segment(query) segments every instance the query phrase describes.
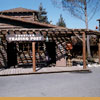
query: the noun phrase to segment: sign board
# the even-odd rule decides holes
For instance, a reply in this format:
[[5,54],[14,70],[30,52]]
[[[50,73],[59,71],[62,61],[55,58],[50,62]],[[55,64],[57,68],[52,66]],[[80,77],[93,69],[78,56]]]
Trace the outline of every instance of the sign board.
[[42,35],[38,34],[37,35],[31,34],[8,34],[6,35],[6,39],[8,42],[12,42],[16,41],[14,42],[21,41],[35,41],[33,42],[38,41],[44,41],[44,37]]

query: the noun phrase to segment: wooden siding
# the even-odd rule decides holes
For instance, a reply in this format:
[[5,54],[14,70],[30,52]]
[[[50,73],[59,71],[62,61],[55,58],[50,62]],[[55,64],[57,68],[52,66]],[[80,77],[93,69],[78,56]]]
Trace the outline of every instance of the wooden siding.
[[[71,40],[71,36],[75,36],[74,33],[74,32],[81,35],[82,35],[84,31],[85,32],[88,34],[97,34],[99,35],[100,33],[95,31],[89,30],[91,31],[82,30],[84,29],[80,30],[66,29],[67,30],[63,29],[30,29],[32,30],[26,29],[17,29],[13,30],[15,29],[11,30],[7,29],[8,30],[4,29],[6,30],[0,30],[0,36],[2,39],[1,48],[3,49],[0,49],[2,55],[0,55],[0,59],[3,59],[1,60],[0,60],[0,64],[3,66],[7,65],[7,43],[5,35],[9,33],[10,34],[19,34],[17,33],[24,34],[37,34],[39,33],[44,36],[45,40],[48,35],[49,41],[50,42],[55,42],[56,44],[56,61],[59,60],[64,57],[67,56],[66,43],[68,42],[72,42]],[[31,42],[16,42],[16,46],[18,51],[17,55],[18,64],[32,64],[32,51]],[[41,53],[41,51],[36,51],[36,61],[37,61],[41,58],[45,60],[46,58],[45,47],[45,43],[46,41],[43,42],[43,48],[44,48]],[[23,44],[23,47],[27,47],[27,50],[23,49],[25,50],[20,50],[20,43]],[[30,46],[26,46],[26,44],[28,45]],[[89,33],[87,33],[88,31]],[[38,41],[37,43],[39,43]],[[4,62],[1,62],[2,61]]]

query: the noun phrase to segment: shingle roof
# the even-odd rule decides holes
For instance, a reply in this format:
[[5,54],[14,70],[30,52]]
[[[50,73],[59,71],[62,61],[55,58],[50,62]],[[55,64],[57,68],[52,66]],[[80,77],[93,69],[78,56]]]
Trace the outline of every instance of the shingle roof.
[[[14,21],[19,21],[20,22],[27,23],[40,26],[48,28],[57,28],[59,26],[56,26],[51,24],[41,23],[36,21],[30,22],[32,21],[28,21],[20,18],[11,17],[11,16],[0,15],[0,18],[7,19]],[[63,28],[62,26],[61,28]],[[59,28],[60,28],[61,27],[59,27]]]
[[34,10],[33,10],[20,7],[19,8],[15,8],[7,10],[1,11],[0,12],[1,13],[8,13],[21,12],[39,12]]

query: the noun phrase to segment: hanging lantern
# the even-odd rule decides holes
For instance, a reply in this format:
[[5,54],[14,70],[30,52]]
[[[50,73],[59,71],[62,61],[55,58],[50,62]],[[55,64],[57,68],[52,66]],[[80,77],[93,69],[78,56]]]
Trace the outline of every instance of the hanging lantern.
[[96,28],[97,29],[98,29],[97,25]]
[[68,50],[72,50],[73,48],[72,44],[71,43],[67,43],[66,46],[67,51]]

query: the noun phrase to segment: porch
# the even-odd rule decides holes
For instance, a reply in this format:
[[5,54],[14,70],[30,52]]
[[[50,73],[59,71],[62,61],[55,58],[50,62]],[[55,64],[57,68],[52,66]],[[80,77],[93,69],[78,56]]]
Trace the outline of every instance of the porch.
[[55,67],[51,66],[53,67],[46,67],[40,68],[36,68],[36,72],[33,72],[33,68],[32,67],[30,68],[14,68],[4,69],[0,69],[0,76],[8,76],[19,75],[23,75],[36,74],[42,74],[55,73],[71,72],[91,72],[90,69],[86,68],[88,69],[83,69],[82,65],[81,67],[76,66],[72,67]]
[[[36,60],[37,56],[35,55],[36,53],[36,49],[35,51],[36,47],[35,46],[36,42],[34,42],[32,43],[32,47],[31,49],[32,53],[30,57],[31,59],[32,64],[33,62],[33,70],[32,67],[26,70],[26,69],[17,68],[15,69],[8,69],[2,70],[1,68],[1,73],[6,75],[8,73],[9,75],[11,71],[11,74],[15,74],[26,73],[26,74],[31,73],[36,73],[36,72],[38,73],[45,72],[43,73],[47,72],[45,73],[52,72],[60,72],[64,71],[62,72],[69,71],[78,71],[83,70],[81,71],[88,70],[87,66],[86,65],[86,45],[85,41],[86,39],[86,35],[97,35],[99,38],[99,34],[100,32],[95,31],[91,30],[79,29],[29,29],[31,30],[27,29],[22,29],[16,30],[17,29],[13,30],[1,30],[1,36],[3,37],[3,41],[2,44],[5,49],[6,52],[7,49],[7,41],[5,41],[5,35],[8,34],[40,34],[44,36],[45,40],[44,42],[46,42],[46,39],[48,36],[49,42],[56,42],[56,49],[57,47],[56,51],[57,55],[56,53],[56,63],[60,61],[61,64],[62,60],[61,59],[67,60],[63,57],[65,57],[65,54],[69,53],[68,52],[66,49],[66,43],[70,41],[71,37],[71,36],[75,36],[79,39],[80,39],[82,43],[81,43],[83,47],[82,50],[83,48],[82,52],[83,51],[82,57],[83,61],[83,67],[79,68],[80,67],[61,67],[64,65],[60,65],[60,67],[54,67],[48,68],[50,67],[43,68],[43,67],[39,69],[36,66]],[[24,56],[24,62],[26,59],[27,63],[29,63],[27,59],[28,59],[26,55],[25,56],[23,50],[22,52]],[[40,55],[38,51],[39,59],[43,56],[42,55],[41,53]],[[20,60],[22,60],[22,63],[23,61],[20,55]],[[43,58],[47,57],[44,54]],[[18,51],[19,53],[19,48],[17,49]],[[99,61],[100,59],[100,54],[99,56]],[[99,55],[100,53],[100,49],[99,50]],[[98,46],[99,48],[100,48],[100,46]],[[45,53],[45,51],[42,52]],[[19,44],[18,41],[17,43]],[[28,50],[27,52],[29,53]],[[6,45],[4,45],[5,43]],[[11,61],[12,63],[12,60]]]

